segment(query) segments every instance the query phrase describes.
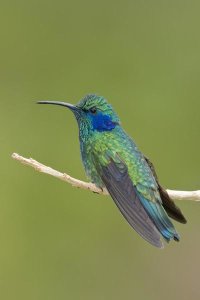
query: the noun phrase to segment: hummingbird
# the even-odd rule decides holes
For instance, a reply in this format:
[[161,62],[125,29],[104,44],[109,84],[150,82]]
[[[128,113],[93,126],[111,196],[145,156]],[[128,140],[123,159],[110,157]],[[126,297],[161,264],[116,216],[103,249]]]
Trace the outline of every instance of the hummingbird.
[[173,224],[170,219],[171,218],[181,223],[187,222],[181,211],[170,198],[166,190],[160,184],[153,165],[149,159],[140,151],[132,138],[123,129],[119,118],[112,107],[104,97],[93,94],[88,94],[75,105],[69,103],[57,101],[38,101],[39,104],[47,104],[64,106],[73,112],[78,124],[81,157],[87,177],[93,183],[100,188],[106,188],[118,208],[131,227],[143,238],[151,244],[159,248],[164,248],[163,240],[168,242],[172,240],[179,241],[180,237]]

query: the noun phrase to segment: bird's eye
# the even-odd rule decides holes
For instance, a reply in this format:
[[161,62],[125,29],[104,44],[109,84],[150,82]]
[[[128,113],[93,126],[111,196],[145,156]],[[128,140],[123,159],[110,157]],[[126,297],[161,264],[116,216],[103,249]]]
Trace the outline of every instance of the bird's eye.
[[92,107],[91,109],[90,107],[90,111],[92,114],[96,114],[97,110],[96,107]]

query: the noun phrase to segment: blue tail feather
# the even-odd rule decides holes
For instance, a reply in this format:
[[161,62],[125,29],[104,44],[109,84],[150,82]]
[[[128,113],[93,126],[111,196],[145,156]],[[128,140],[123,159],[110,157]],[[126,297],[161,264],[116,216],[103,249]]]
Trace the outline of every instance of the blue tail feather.
[[166,241],[168,242],[172,239],[179,241],[180,239],[180,237],[169,218],[162,205],[163,204],[152,202],[143,197],[139,192],[138,194],[139,198],[145,209],[148,214],[151,218],[157,228]]

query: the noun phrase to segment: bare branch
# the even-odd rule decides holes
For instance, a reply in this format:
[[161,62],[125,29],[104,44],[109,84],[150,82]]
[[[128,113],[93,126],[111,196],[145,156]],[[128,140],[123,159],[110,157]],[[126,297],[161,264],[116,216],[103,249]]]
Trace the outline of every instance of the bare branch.
[[50,167],[44,165],[31,158],[25,158],[16,153],[12,153],[12,158],[22,163],[23,164],[33,167],[36,171],[50,175],[68,183],[75,187],[92,191],[92,192],[105,195],[108,195],[108,193],[106,189],[102,189],[98,188],[95,184],[82,181],[72,177],[70,175],[63,173],[60,172]]
[[[12,158],[22,163],[23,164],[33,167],[36,171],[44,173],[55,177],[70,184],[75,187],[92,191],[92,192],[104,195],[108,195],[108,193],[106,189],[102,189],[98,188],[95,184],[82,181],[72,177],[70,175],[63,173],[60,172],[42,164],[31,158],[25,158],[16,153],[12,153]],[[167,190],[168,193],[171,199],[176,200],[183,200],[200,201],[200,190],[194,191],[181,191]]]

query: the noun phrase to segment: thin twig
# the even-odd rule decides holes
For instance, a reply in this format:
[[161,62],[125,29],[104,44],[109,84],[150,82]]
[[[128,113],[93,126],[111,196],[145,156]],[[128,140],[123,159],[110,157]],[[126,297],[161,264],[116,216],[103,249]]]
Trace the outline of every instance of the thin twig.
[[[66,173],[62,173],[49,167],[42,164],[31,158],[25,158],[16,153],[12,153],[12,158],[22,163],[23,164],[33,167],[36,171],[48,174],[68,183],[75,187],[92,191],[92,192],[104,195],[108,195],[108,193],[106,189],[102,189],[98,188],[95,184],[82,181],[72,177]],[[183,191],[167,190],[168,193],[171,199],[176,200],[183,200],[200,201],[200,190],[194,191]]]
[[75,187],[92,191],[92,192],[105,195],[108,195],[108,193],[106,189],[102,189],[98,188],[95,184],[82,181],[72,177],[69,175],[65,173],[62,173],[50,167],[46,166],[43,164],[31,158],[26,158],[16,153],[12,153],[12,158],[22,163],[23,164],[33,167],[36,171],[50,175],[68,183]]

